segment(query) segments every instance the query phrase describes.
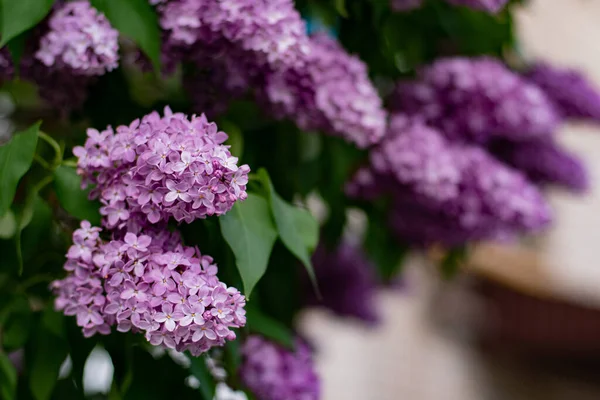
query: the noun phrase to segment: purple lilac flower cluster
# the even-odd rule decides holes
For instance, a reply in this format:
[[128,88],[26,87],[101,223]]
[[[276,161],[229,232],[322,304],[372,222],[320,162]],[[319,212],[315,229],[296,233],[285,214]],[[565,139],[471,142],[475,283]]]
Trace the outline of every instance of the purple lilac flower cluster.
[[375,301],[375,297],[377,286],[377,280],[374,273],[376,269],[367,258],[359,246],[348,243],[342,243],[336,249],[330,250],[323,244],[319,245],[312,258],[316,276],[322,293],[322,298],[318,300],[313,289],[307,279],[306,285],[307,303],[310,305],[323,306],[339,315],[354,317],[369,323],[375,323],[380,319]]
[[69,69],[73,74],[88,75],[101,75],[116,68],[118,64],[118,32],[112,27],[103,14],[94,9],[87,0],[64,3],[53,12],[48,21],[48,31],[40,40],[39,48],[34,56],[46,66],[61,69]]
[[318,400],[320,393],[320,383],[315,371],[310,348],[300,339],[296,340],[294,352],[283,348],[258,336],[251,336],[246,339],[241,349],[243,360],[240,370],[240,375],[243,383],[261,400],[287,400],[291,399]]
[[359,59],[346,53],[335,40],[323,34],[316,34],[310,38],[310,52],[304,65],[300,67],[277,71],[267,76],[263,96],[268,107],[276,116],[294,119],[303,130],[320,130],[341,136],[363,148],[378,142],[385,134],[386,115],[379,95],[369,80],[365,64]]
[[513,140],[521,140],[549,136],[556,128],[560,119],[553,105],[542,90],[506,68],[500,61],[489,57],[469,58],[458,58],[441,59],[420,71],[417,81],[399,84],[393,103],[396,111],[422,116],[430,126],[440,129],[449,139],[484,144],[493,138],[502,137]]
[[5,48],[0,49],[0,85],[5,81],[11,80],[13,78],[14,70],[13,65],[10,54],[7,47],[3,47]]
[[99,197],[103,205],[100,211],[104,218],[103,225],[110,229],[126,227],[131,230],[149,223],[153,224],[173,218],[177,221],[191,222],[195,219],[213,215],[221,215],[229,210],[237,200],[243,200],[247,197],[246,190],[249,169],[247,165],[237,166],[238,159],[229,153],[229,146],[222,145],[228,136],[217,129],[216,124],[208,121],[204,115],[190,118],[180,113],[173,113],[167,106],[163,118],[155,111],[127,126],[119,126],[115,132],[110,127],[101,132],[90,128],[85,146],[74,148],[74,153],[78,158],[78,172],[83,178],[83,185],[93,184],[96,188],[90,193],[93,198]]
[[535,64],[526,72],[525,77],[531,82],[539,86],[553,102],[560,113],[567,118],[575,118],[588,119],[596,121],[600,121],[600,90],[596,87],[580,72],[576,70],[556,67],[544,62],[540,62]]
[[180,238],[166,230],[148,231],[152,236],[127,232],[122,239],[115,239],[105,242],[100,237],[100,228],[92,227],[89,222],[83,221],[80,228],[73,233],[73,243],[68,252],[65,268],[70,274],[62,280],[53,282],[52,286],[57,296],[55,306],[67,315],[75,315],[87,338],[96,333],[109,334],[111,326],[116,325],[119,332],[142,332],[151,344],[164,346],[198,355],[214,346],[220,346],[237,336],[231,329],[245,325],[245,298],[239,291],[220,282],[216,276],[217,268],[211,257],[201,254],[197,248],[185,247],[178,243]]
[[382,143],[371,152],[371,162],[368,168],[363,168],[347,186],[348,195],[370,199],[370,192],[391,194],[399,210],[414,208],[421,214],[440,215],[458,229],[472,233],[471,239],[487,239],[498,236],[498,232],[512,234],[537,230],[545,226],[550,220],[551,215],[549,207],[541,193],[518,172],[498,162],[481,148],[448,141],[436,130],[425,125],[420,121],[396,114],[392,119],[388,134]]
[[542,184],[555,184],[563,186],[577,192],[585,192],[589,186],[589,177],[585,166],[581,160],[575,155],[562,148],[559,144],[552,140],[542,140],[540,141],[515,142],[501,141],[490,146],[490,152],[500,160],[523,172],[531,181]]
[[197,44],[209,44],[219,41],[224,42],[240,50],[247,51],[257,65],[275,66],[279,64],[293,65],[301,61],[308,50],[308,41],[305,31],[305,25],[292,0],[275,0],[265,1],[248,0],[214,1],[192,0],[171,1],[161,8],[161,26],[168,34],[168,40],[172,45],[188,47]]

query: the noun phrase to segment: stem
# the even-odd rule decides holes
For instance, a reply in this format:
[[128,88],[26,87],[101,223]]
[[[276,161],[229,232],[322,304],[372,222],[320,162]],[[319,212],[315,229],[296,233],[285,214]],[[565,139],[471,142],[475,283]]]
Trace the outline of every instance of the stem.
[[45,133],[39,130],[38,134],[39,138],[45,141],[49,145],[54,149],[55,155],[52,165],[53,170],[57,168],[61,164],[62,160],[62,156],[63,152],[60,146],[52,137]]
[[52,169],[51,165],[40,156],[38,154],[34,154],[34,161],[38,162],[43,168],[50,170],[52,170]]

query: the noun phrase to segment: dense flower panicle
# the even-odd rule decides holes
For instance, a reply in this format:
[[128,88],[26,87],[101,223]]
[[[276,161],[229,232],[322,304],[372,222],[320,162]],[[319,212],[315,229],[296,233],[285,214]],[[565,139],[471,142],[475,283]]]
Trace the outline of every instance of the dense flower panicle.
[[576,70],[556,67],[546,63],[541,62],[534,65],[525,75],[527,79],[537,85],[542,89],[555,105],[558,111],[566,118],[579,118],[600,121],[600,90],[596,87],[580,72]]
[[303,67],[277,71],[267,76],[263,96],[267,108],[279,117],[292,118],[303,130],[321,130],[344,138],[363,148],[378,142],[385,134],[386,116],[380,97],[369,79],[366,66],[359,58],[350,55],[333,39],[323,34],[317,34],[311,37],[311,50]]
[[90,75],[101,75],[116,68],[118,64],[118,33],[110,24],[105,16],[92,7],[87,0],[82,0],[65,3],[55,10],[48,22],[49,30],[41,39],[39,49],[34,56],[48,67],[63,68],[69,69],[73,74]]
[[420,71],[417,81],[400,84],[392,101],[395,110],[412,115],[422,115],[428,124],[439,129],[450,139],[470,142],[485,143],[495,137],[504,137],[513,140],[525,140],[537,137],[548,136],[553,133],[560,119],[553,105],[542,90],[506,68],[501,62],[492,58],[482,57],[469,59],[460,57],[439,60]]
[[452,143],[443,138],[439,132],[424,125],[419,121],[397,114],[392,120],[386,139],[371,153],[371,171],[362,169],[346,189],[351,196],[368,196],[370,190],[379,193],[389,193],[399,202],[404,202],[408,198],[423,209],[434,215],[441,213],[468,232],[476,232],[483,238],[496,235],[497,231],[508,232],[536,231],[545,226],[550,220],[550,209],[540,192],[518,172],[502,164],[478,147]]
[[358,246],[348,243],[342,243],[338,248],[329,251],[323,243],[316,250],[312,259],[317,279],[322,295],[321,299],[317,298],[310,282],[306,282],[307,301],[310,305],[323,306],[337,314],[343,316],[355,317],[369,323],[373,323],[379,321],[379,315],[375,299],[377,284],[375,273],[375,267],[367,258],[363,251]]
[[83,186],[90,184],[96,186],[90,194],[94,198],[99,198],[103,205],[99,212],[104,216],[103,225],[110,229],[126,227],[131,230],[144,224],[166,221],[172,216],[177,222],[184,221],[189,223],[198,218],[204,218],[209,215],[221,215],[229,210],[237,200],[245,200],[249,166],[237,166],[237,158],[232,156],[228,146],[222,145],[227,138],[226,133],[218,131],[216,124],[208,121],[204,115],[188,117],[180,113],[174,113],[167,107],[163,118],[156,112],[147,115],[140,120],[135,120],[128,126],[120,126],[114,131],[110,127],[101,132],[94,129],[88,129],[88,138],[84,147],[75,147],[73,151],[78,158],[78,172],[83,178]]
[[503,9],[510,0],[446,0],[448,3],[460,6],[463,6],[492,13],[496,13]]
[[423,3],[423,0],[390,0],[390,5],[393,11],[401,12],[406,11],[407,11],[421,7]]
[[211,257],[201,254],[198,249],[177,244],[179,238],[165,230],[146,230],[150,235],[125,233],[121,239],[115,239],[105,242],[100,237],[100,228],[92,227],[89,222],[83,221],[80,228],[73,233],[73,244],[68,251],[65,267],[68,272],[67,278],[51,283],[56,296],[55,307],[66,314],[75,316],[86,337],[96,333],[109,334],[111,326],[117,326],[118,331],[142,332],[150,343],[198,355],[215,346],[222,346],[226,340],[235,340],[235,334],[231,329],[245,325],[245,298],[239,291],[220,282],[216,276],[217,268]]
[[225,41],[236,48],[247,52],[253,56],[257,65],[279,66],[284,65],[297,65],[308,51],[308,41],[304,22],[295,8],[292,0],[236,0],[226,1],[181,0],[170,2],[161,7],[160,25],[167,33],[167,40],[174,46],[191,46],[197,43],[212,43],[216,41]]
[[574,191],[583,192],[589,188],[589,179],[586,167],[580,158],[564,149],[552,140],[531,141],[515,143],[504,141],[492,144],[491,151],[498,159],[521,171],[533,181],[537,183],[561,185]]
[[242,346],[241,351],[243,360],[239,371],[242,382],[261,400],[288,400],[292,399],[313,400],[319,399],[320,393],[320,383],[313,364],[311,350],[300,338],[296,340],[294,352],[283,348],[258,336],[249,336]]

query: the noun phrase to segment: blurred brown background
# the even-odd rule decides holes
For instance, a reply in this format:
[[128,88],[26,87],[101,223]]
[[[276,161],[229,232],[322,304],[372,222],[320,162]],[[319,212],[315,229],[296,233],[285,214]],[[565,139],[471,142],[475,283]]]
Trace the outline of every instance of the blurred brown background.
[[[303,331],[319,349],[317,363],[322,374],[324,400],[397,400],[506,400],[600,400],[600,200],[600,131],[585,125],[569,125],[561,132],[560,139],[587,162],[594,185],[590,193],[582,197],[558,191],[551,193],[551,200],[556,212],[556,226],[544,236],[527,240],[519,246],[482,245],[474,251],[466,272],[453,282],[440,282],[426,258],[415,255],[407,265],[403,288],[382,292],[378,298],[384,321],[380,328],[370,329],[317,310],[309,312],[301,319]],[[518,24],[524,52],[530,59],[543,58],[560,65],[576,67],[585,71],[593,81],[600,85],[600,0],[537,0],[518,12]]]

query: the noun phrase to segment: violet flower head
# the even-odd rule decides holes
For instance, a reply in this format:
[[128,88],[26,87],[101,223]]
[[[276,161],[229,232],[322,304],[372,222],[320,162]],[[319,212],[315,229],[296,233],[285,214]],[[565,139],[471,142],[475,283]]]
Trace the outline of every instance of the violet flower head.
[[320,245],[315,252],[312,259],[318,283],[322,293],[322,299],[317,299],[309,282],[306,283],[307,302],[311,305],[323,306],[341,316],[354,317],[369,323],[375,323],[380,319],[375,299],[377,284],[375,273],[375,267],[368,259],[360,247],[349,243],[342,243],[336,250],[329,251],[324,244]]
[[340,136],[362,148],[367,147],[379,141],[385,133],[386,113],[382,107],[382,102],[375,88],[369,79],[366,66],[359,58],[350,55],[333,39],[323,34],[317,34],[311,37],[311,50],[303,66],[275,72],[267,76],[263,95],[266,107],[278,117],[293,119],[303,130],[321,130],[333,135]]
[[537,85],[542,89],[555,105],[558,110],[564,117],[569,118],[589,119],[596,121],[600,121],[600,90],[596,87],[580,72],[573,69],[561,68],[553,66],[547,63],[540,62],[534,65],[525,75],[528,80]]
[[423,116],[427,124],[439,129],[450,139],[468,142],[485,143],[495,137],[502,137],[513,140],[524,140],[550,135],[558,125],[560,118],[552,103],[541,89],[508,69],[498,60],[489,57],[469,58],[456,57],[439,60],[420,71],[417,81],[399,84],[393,102],[394,111]]
[[506,141],[495,143],[491,146],[492,154],[502,161],[521,171],[533,181],[540,184],[551,184],[560,185],[576,192],[585,192],[589,187],[589,178],[586,167],[580,158],[564,149],[552,140],[539,140],[515,143]]
[[466,231],[475,232],[479,240],[497,236],[497,232],[519,233],[540,230],[550,221],[550,209],[540,192],[518,172],[502,164],[478,147],[451,143],[437,131],[426,126],[418,120],[408,118],[402,115],[397,115],[392,118],[387,138],[371,153],[370,171],[361,170],[348,185],[347,192],[353,196],[368,196],[370,191],[392,194],[395,203],[407,204],[432,215],[441,215]]
[[74,315],[85,336],[89,337],[96,333],[109,334],[113,325],[121,332],[131,331],[143,333],[150,343],[198,355],[215,346],[222,346],[226,340],[235,340],[235,334],[231,329],[245,325],[245,298],[238,290],[221,283],[215,275],[217,269],[211,257],[201,254],[198,249],[181,245],[177,236],[165,230],[145,230],[149,235],[128,232],[121,238],[113,234],[113,240],[103,241],[99,236],[100,228],[92,227],[89,222],[83,221],[80,228],[73,233],[73,244],[67,254],[67,261],[64,267],[68,274],[63,280],[54,281],[51,285],[56,295],[55,307],[68,315]]
[[308,51],[308,40],[306,34],[305,25],[292,0],[274,0],[266,1],[244,0],[218,1],[182,0],[177,2],[168,2],[161,10],[160,25],[167,34],[167,40],[172,46],[188,47],[198,43],[208,44],[218,41],[226,43],[253,56],[257,65],[265,65],[274,67],[278,65],[297,65]]
[[302,340],[297,339],[295,345],[295,352],[285,349],[259,336],[249,336],[242,346],[241,351],[243,359],[239,372],[242,381],[260,400],[287,400],[292,399],[315,400],[319,399],[320,393],[320,383],[313,364],[311,350]]
[[510,0],[446,0],[448,3],[459,6],[463,6],[468,7],[473,9],[485,11],[489,13],[498,13]]
[[391,7],[393,11],[399,12],[403,12],[412,10],[421,7],[423,3],[423,0],[390,0],[390,7]]
[[87,0],[81,0],[65,3],[55,10],[48,20],[49,30],[41,39],[39,49],[34,56],[48,67],[63,68],[71,70],[74,74],[87,75],[101,75],[116,68],[118,64],[118,33],[110,24],[105,16],[92,7]]
[[92,198],[99,198],[103,206],[100,211],[103,216],[103,225],[109,229],[122,228],[136,229],[149,223],[153,224],[173,218],[177,221],[189,223],[195,219],[213,215],[221,215],[230,210],[234,203],[247,197],[246,190],[249,169],[247,165],[237,166],[238,159],[229,153],[229,146],[223,145],[228,136],[217,129],[216,124],[208,121],[204,115],[188,117],[180,113],[174,113],[167,107],[163,118],[156,111],[126,126],[119,126],[115,132],[110,127],[101,132],[88,128],[88,138],[84,146],[74,148],[74,153],[78,158],[78,172],[83,178],[83,186],[90,184],[95,186],[90,194]]

